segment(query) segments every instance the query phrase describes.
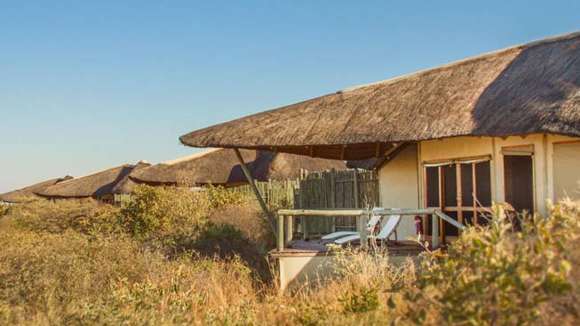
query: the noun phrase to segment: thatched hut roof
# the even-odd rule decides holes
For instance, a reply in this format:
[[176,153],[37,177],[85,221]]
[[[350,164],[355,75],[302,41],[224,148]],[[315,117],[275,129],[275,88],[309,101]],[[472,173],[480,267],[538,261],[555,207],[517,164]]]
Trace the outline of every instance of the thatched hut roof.
[[[229,186],[246,183],[245,179],[235,152],[230,149],[213,149],[208,151],[196,154],[173,161],[158,164],[149,168],[141,170],[131,175],[131,179],[139,183],[146,183],[156,185],[170,185],[189,186],[209,184]],[[317,159],[287,154],[277,154],[263,151],[241,150],[241,154],[255,178],[262,181],[272,179],[276,180],[298,178],[301,169],[312,171],[318,171],[330,169],[346,169],[345,163],[340,161]]]
[[64,176],[66,177],[52,179],[48,180],[29,186],[16,190],[2,194],[0,194],[0,201],[11,203],[22,203],[27,202],[36,198],[35,192],[40,191],[58,183],[69,180],[74,178],[71,176]]
[[147,168],[151,167],[151,164],[143,161],[139,161],[133,168],[129,174],[128,174],[118,182],[114,185],[112,192],[115,194],[129,194],[133,192],[134,188],[137,184],[131,179],[131,176]]
[[116,193],[122,193],[126,189],[130,189],[131,182],[127,180],[130,174],[151,165],[147,163],[140,163],[136,165],[131,165],[127,164],[89,175],[59,183],[41,190],[34,192],[39,196],[51,198],[85,198],[89,197],[98,198]]
[[580,32],[522,45],[468,59],[436,68],[380,82],[356,87],[189,133],[179,138],[183,144],[195,147],[210,147],[264,149],[320,157],[350,160],[357,160],[381,156],[390,149],[393,143],[437,139],[459,136],[504,136],[549,133],[580,137]]

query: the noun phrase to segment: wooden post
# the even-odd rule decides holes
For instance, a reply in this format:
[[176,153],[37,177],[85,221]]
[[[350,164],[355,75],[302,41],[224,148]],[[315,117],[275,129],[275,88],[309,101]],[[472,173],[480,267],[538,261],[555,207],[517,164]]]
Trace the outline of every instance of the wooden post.
[[462,180],[461,172],[462,174],[461,168],[461,164],[457,162],[456,167],[456,197],[458,210],[457,213],[457,218],[459,222],[459,223],[463,224],[464,223],[463,218],[463,208],[462,210],[463,204],[462,199],[463,195],[462,186],[461,182]]
[[270,226],[276,238],[277,236],[276,229],[274,225],[275,220],[272,214],[269,210],[257,187],[254,179],[251,174],[250,170],[248,169],[240,152],[236,147],[234,150],[239,161],[243,172],[253,191],[263,211],[266,215]]
[[[438,179],[439,189],[439,199],[440,209],[443,210],[445,206],[444,193],[444,180],[443,175],[444,171],[442,167],[440,165],[438,168],[438,175],[439,181]],[[441,238],[441,242],[445,244],[445,225],[443,220],[438,218],[434,216],[434,220],[433,221],[438,223],[439,225],[439,229],[441,232],[440,236]],[[438,234],[439,236],[439,231]]]
[[476,167],[476,163],[472,163],[472,185],[473,191],[472,195],[473,201],[473,222],[474,226],[479,224],[478,218],[477,205],[477,178]]
[[[299,201],[300,209],[304,209],[304,196],[303,196],[307,187],[306,184],[308,183],[306,182],[304,174],[302,180],[301,178],[300,186],[301,192],[300,190]],[[300,219],[301,223],[303,240],[306,240],[308,236],[307,231],[306,219],[303,215]]]
[[357,217],[357,219],[359,226],[359,230],[361,247],[365,250],[368,246],[368,234],[367,227],[368,219],[368,215],[369,214],[365,213]]
[[435,249],[439,247],[439,219],[436,214],[432,214],[432,235],[431,240],[432,238],[431,245],[432,249]]
[[[427,169],[428,168],[424,167],[422,168],[423,172],[422,180],[423,190],[423,208],[427,208],[429,206],[428,203],[428,197],[427,186],[428,188],[427,179]],[[422,218],[422,229],[423,237],[426,237],[428,233],[428,220],[429,216],[427,215],[423,215]]]
[[[333,168],[330,172],[330,208],[336,209],[336,188],[335,190],[336,184],[335,171]],[[332,224],[331,226],[332,232],[336,232],[336,217],[332,217]]]
[[354,176],[353,182],[354,180],[353,186],[354,204],[355,207],[353,208],[360,208],[359,205],[359,190],[358,173],[356,169],[355,169],[353,173],[353,178]]
[[285,246],[293,240],[293,232],[294,234],[293,225],[293,221],[294,217],[292,216],[286,216],[285,219],[285,242],[284,240]]
[[[359,197],[359,185],[358,174],[357,169],[354,169],[353,174],[353,202],[354,208],[360,208]],[[361,234],[361,246],[362,244],[364,249],[368,242],[366,238],[366,220],[363,225],[363,229],[360,234]],[[363,243],[363,241],[363,233],[365,233],[365,238]]]
[[277,249],[280,253],[281,252],[283,251],[285,246],[284,227],[284,216],[282,215],[278,215],[278,221],[277,245]]

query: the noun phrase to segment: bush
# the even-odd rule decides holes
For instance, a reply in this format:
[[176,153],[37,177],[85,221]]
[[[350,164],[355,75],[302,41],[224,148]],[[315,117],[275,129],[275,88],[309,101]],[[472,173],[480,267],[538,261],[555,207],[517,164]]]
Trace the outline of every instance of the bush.
[[377,310],[379,306],[379,302],[378,289],[374,288],[360,287],[360,288],[349,291],[343,295],[340,299],[344,306],[344,313],[362,313]]
[[251,268],[257,281],[271,281],[271,273],[267,260],[267,253],[260,244],[255,243],[249,239],[238,229],[228,224],[218,224],[210,223],[207,228],[202,231],[198,237],[192,244],[190,249],[200,256],[210,258],[218,258],[226,260],[230,260],[234,258],[238,258]]
[[27,231],[10,230],[10,232],[3,232],[0,238],[0,280],[0,306],[9,307],[9,309],[0,312],[0,320],[8,321],[12,319],[28,318],[29,314],[43,323],[62,318],[58,323],[63,323],[85,305],[101,300],[114,279],[124,279],[134,282],[142,279],[152,263],[160,261],[158,256],[141,253],[137,246],[130,241],[121,239],[105,239],[91,240],[87,237],[75,232],[69,231],[60,234],[38,233]]
[[221,187],[211,186],[204,188],[204,193],[206,193],[209,199],[212,208],[220,208],[230,206],[239,206],[251,200],[246,194]]
[[8,214],[9,209],[8,205],[0,204],[0,217],[2,217]]
[[446,251],[427,252],[418,266],[410,261],[397,267],[390,264],[388,252],[337,251],[335,273],[292,292],[280,294],[275,284],[262,283],[269,267],[264,259],[268,248],[263,242],[270,235],[255,205],[219,194],[223,189],[215,188],[207,192],[139,187],[134,197],[121,209],[89,201],[38,202],[12,206],[0,226],[0,324],[142,324],[333,325],[382,325],[390,323],[461,324],[577,324],[580,304],[580,249],[580,208],[571,204],[556,205],[549,219],[534,217],[521,220],[521,232],[513,232],[511,225],[499,210],[488,226],[468,228]]
[[68,230],[73,230],[85,234],[91,234],[114,233],[120,231],[117,219],[118,209],[112,206],[100,203],[91,199],[84,200],[61,200],[55,201],[39,200],[20,205],[14,205],[11,209],[7,217],[12,219],[18,226],[25,229],[39,232],[62,233]]
[[244,237],[250,240],[264,251],[274,246],[274,236],[264,214],[255,201],[248,200],[241,203],[235,204],[224,205],[215,209],[210,213],[209,220],[215,224],[229,225],[240,231]]
[[156,238],[162,238],[172,234],[185,235],[194,235],[205,226],[209,212],[212,205],[207,194],[200,192],[193,192],[187,189],[173,188],[156,188],[148,186],[137,186],[131,198],[120,211],[120,223],[126,232],[139,239]]
[[421,265],[421,272],[417,274],[416,286],[405,290],[405,299],[409,301],[409,316],[414,322],[441,323],[502,324],[526,324],[537,320],[543,303],[570,293],[572,286],[570,278],[571,263],[567,258],[567,251],[572,240],[578,237],[578,216],[558,209],[550,218],[522,216],[520,222],[522,232],[512,232],[512,223],[499,211],[486,228],[476,227],[468,228],[457,241],[450,246],[446,255],[436,252],[426,255]]
[[190,257],[167,261],[162,254],[141,249],[139,243],[129,238],[89,237],[69,230],[61,234],[38,233],[12,229],[11,232],[2,232],[0,238],[0,280],[0,324],[18,324],[26,322],[34,324],[125,324],[191,323],[218,315],[232,306],[243,305],[247,300],[256,301],[250,269],[235,257],[226,261],[211,259],[196,259],[193,263]]

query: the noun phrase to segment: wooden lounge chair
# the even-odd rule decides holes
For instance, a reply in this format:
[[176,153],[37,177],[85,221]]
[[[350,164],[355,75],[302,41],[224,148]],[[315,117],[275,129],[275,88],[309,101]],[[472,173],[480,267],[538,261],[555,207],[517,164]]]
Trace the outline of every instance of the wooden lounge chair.
[[[381,231],[374,237],[371,233],[369,236],[369,240],[376,241],[387,241],[392,234],[396,234],[396,230],[401,220],[401,215],[390,215],[387,221],[381,229]],[[340,245],[344,245],[358,241],[360,241],[360,234],[355,234],[357,235],[353,235],[340,238],[334,241],[334,243]]]
[[[359,233],[355,231],[337,231],[339,232],[334,232],[321,237],[322,242],[332,242],[340,238],[348,236],[354,236],[359,235]],[[367,231],[369,234],[374,232],[374,231],[376,227],[379,223],[381,219],[381,215],[372,215],[368,222],[367,223]]]

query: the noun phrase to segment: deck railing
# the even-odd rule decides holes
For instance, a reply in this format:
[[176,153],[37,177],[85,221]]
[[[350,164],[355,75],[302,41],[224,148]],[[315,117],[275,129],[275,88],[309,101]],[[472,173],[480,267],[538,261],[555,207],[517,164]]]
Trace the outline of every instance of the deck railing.
[[431,243],[432,248],[437,248],[439,245],[439,236],[438,219],[444,220],[460,230],[464,230],[465,226],[447,215],[437,208],[415,209],[376,208],[372,210],[364,209],[283,209],[278,211],[277,232],[278,232],[277,243],[277,250],[280,252],[284,250],[292,239],[293,235],[293,221],[294,217],[357,217],[357,231],[360,233],[361,245],[364,249],[368,244],[368,232],[366,226],[368,220],[371,214],[385,216],[399,215],[404,216],[431,215],[433,220]]

